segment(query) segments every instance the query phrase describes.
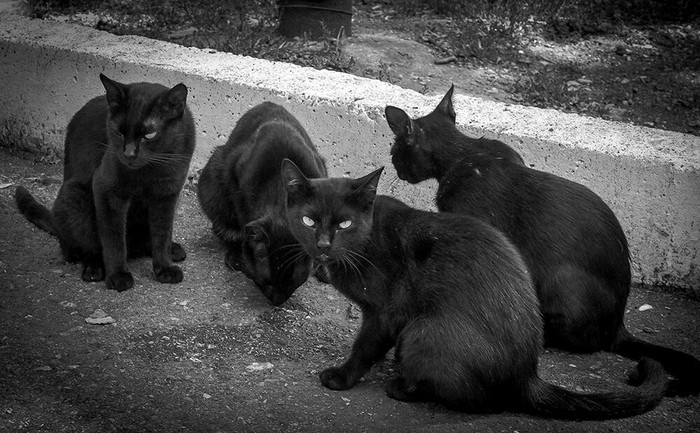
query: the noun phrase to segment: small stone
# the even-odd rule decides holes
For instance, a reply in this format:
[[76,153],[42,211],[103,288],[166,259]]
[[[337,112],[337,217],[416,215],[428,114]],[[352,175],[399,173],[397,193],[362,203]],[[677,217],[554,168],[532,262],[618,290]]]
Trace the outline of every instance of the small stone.
[[110,316],[105,312],[101,309],[96,309],[89,317],[85,319],[85,323],[96,325],[104,325],[111,324],[116,322],[116,320]]
[[262,363],[255,362],[250,365],[246,367],[246,370],[250,372],[255,371],[261,371],[263,370],[272,369],[274,365],[268,362]]

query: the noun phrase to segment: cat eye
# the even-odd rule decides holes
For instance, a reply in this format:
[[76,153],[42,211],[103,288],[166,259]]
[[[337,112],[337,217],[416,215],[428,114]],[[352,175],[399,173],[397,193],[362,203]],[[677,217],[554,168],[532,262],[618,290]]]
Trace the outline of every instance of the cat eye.
[[148,140],[153,139],[157,134],[157,132],[155,131],[151,132],[150,132],[146,134],[145,133],[143,137]]
[[352,224],[352,221],[350,220],[345,220],[347,221],[343,221],[338,225],[340,229],[345,229],[349,228]]
[[307,216],[303,216],[302,219],[303,224],[308,227],[314,227],[315,225],[315,223],[313,219]]

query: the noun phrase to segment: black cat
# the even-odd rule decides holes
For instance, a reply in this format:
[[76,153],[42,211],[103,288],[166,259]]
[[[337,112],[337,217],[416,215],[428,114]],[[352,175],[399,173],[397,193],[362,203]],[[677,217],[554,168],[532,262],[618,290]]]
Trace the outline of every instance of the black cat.
[[414,184],[433,177],[440,183],[435,201],[440,211],[470,215],[483,220],[503,231],[519,249],[532,274],[544,318],[545,345],[578,352],[606,350],[634,359],[646,356],[659,360],[668,371],[681,380],[670,393],[698,393],[700,389],[700,361],[689,354],[645,342],[631,335],[622,322],[631,283],[630,257],[626,238],[614,214],[601,198],[584,186],[554,175],[526,167],[518,154],[504,143],[495,140],[473,139],[462,134],[455,126],[455,114],[452,104],[452,86],[432,114],[413,120],[400,108],[387,106],[385,111],[388,124],[396,135],[395,142],[391,150],[392,161],[400,178]]
[[325,267],[331,282],[340,292],[359,305],[362,311],[362,324],[349,358],[343,365],[325,370],[319,375],[324,386],[336,390],[351,388],[374,363],[382,359],[394,345],[399,373],[387,384],[387,395],[402,400],[436,399],[460,410],[473,411],[521,410],[545,416],[574,419],[599,419],[629,416],[651,410],[662,398],[667,382],[666,373],[656,361],[645,359],[638,365],[642,386],[632,390],[593,394],[578,394],[544,382],[537,374],[538,358],[542,343],[542,323],[537,298],[526,267],[515,247],[497,230],[477,219],[462,215],[419,211],[389,197],[375,195],[381,169],[359,179],[308,179],[291,161],[284,161],[283,175],[287,190],[287,217],[289,226],[310,257]]
[[100,281],[106,278],[107,288],[122,291],[133,287],[133,278],[127,267],[127,257],[152,256],[154,273],[157,280],[166,283],[177,283],[183,280],[182,270],[172,262],[184,260],[187,255],[181,245],[172,242],[173,220],[178,198],[187,176],[190,161],[195,145],[195,131],[193,119],[186,106],[187,88],[183,83],[169,89],[159,84],[147,83],[122,84],[99,74],[107,95],[92,99],[74,115],[68,126],[65,143],[64,180],[51,212],[36,201],[24,187],[17,187],[15,198],[18,208],[32,223],[58,237],[63,254],[69,262],[81,262],[83,266],[82,277],[84,281]]
[[239,119],[226,144],[216,149],[201,174],[198,184],[198,195],[201,206],[213,224],[213,231],[224,243],[227,249],[225,261],[233,269],[240,270],[257,285],[272,304],[279,305],[286,301],[308,277],[311,264],[286,226],[284,211],[284,191],[280,173],[281,162],[287,157],[299,165],[307,176],[314,178],[327,176],[325,164],[302,125],[285,108],[270,102],[264,102],[248,111]]

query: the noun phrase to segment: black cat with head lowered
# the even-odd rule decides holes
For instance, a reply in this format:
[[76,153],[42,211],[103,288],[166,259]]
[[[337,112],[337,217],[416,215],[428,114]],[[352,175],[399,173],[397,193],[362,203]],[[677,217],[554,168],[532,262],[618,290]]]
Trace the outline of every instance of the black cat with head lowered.
[[285,108],[270,102],[265,102],[252,108],[239,119],[226,144],[216,149],[201,174],[198,185],[198,197],[201,205],[213,225],[213,231],[224,243],[227,249],[226,263],[235,270],[240,270],[257,285],[272,304],[279,305],[286,301],[309,276],[311,264],[288,229],[284,215],[284,190],[280,174],[281,163],[287,157],[299,165],[307,176],[314,178],[326,176],[325,164],[302,125]]
[[600,197],[582,185],[551,174],[526,167],[517,153],[501,141],[468,138],[456,128],[451,88],[431,114],[413,120],[401,109],[387,105],[385,112],[388,124],[396,135],[391,151],[392,161],[400,178],[414,184],[433,177],[439,184],[436,200],[438,210],[474,216],[498,228],[518,247],[531,273],[537,291],[544,320],[545,345],[578,352],[611,351],[633,359],[648,356],[661,362],[666,369],[681,381],[674,383],[670,393],[698,393],[700,389],[700,361],[689,354],[645,342],[631,335],[624,325],[623,318],[631,283],[630,257],[626,237],[615,215]]
[[166,283],[177,283],[183,280],[183,272],[172,262],[183,260],[187,256],[181,245],[172,242],[173,221],[178,197],[187,177],[190,160],[195,146],[195,132],[193,118],[186,106],[187,89],[183,83],[170,88],[159,84],[147,83],[122,84],[99,74],[107,95],[92,99],[74,115],[68,126],[65,143],[63,183],[51,211],[36,201],[24,187],[17,187],[15,198],[19,209],[27,218],[41,228],[58,237],[63,254],[69,262],[81,262],[83,266],[82,277],[84,281],[100,281],[106,278],[107,288],[122,291],[133,287],[133,277],[127,268],[127,257],[152,256],[154,273],[157,280]]
[[641,386],[629,390],[594,394],[575,393],[545,382],[537,375],[538,358],[542,343],[542,321],[537,298],[527,269],[517,250],[498,230],[473,217],[416,210],[390,197],[375,195],[381,169],[359,179],[308,179],[291,161],[285,161],[282,169],[287,191],[286,206],[289,227],[308,255],[325,268],[332,285],[362,309],[362,324],[348,360],[344,364],[324,370],[320,375],[323,385],[336,391],[353,387],[369,368],[394,347],[398,363],[397,374],[386,386],[389,397],[404,400],[435,399],[463,411],[524,411],[544,416],[571,419],[600,419],[630,416],[650,410],[662,399],[667,380],[664,370],[656,361],[645,359],[638,365]]

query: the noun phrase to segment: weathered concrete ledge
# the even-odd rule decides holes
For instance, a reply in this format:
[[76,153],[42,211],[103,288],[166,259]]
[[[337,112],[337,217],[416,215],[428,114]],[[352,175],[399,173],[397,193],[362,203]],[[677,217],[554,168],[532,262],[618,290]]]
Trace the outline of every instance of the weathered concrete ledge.
[[[302,122],[328,162],[331,175],[362,175],[383,164],[388,167],[380,189],[420,208],[431,208],[436,185],[430,182],[414,187],[398,180],[388,158],[393,136],[382,115],[386,104],[402,107],[414,116],[427,113],[437,104],[439,96],[429,97],[382,82],[329,71],[322,71],[206,50],[188,48],[140,37],[118,36],[79,26],[46,22],[9,15],[0,16],[0,145],[22,147],[47,156],[61,156],[65,129],[72,115],[90,98],[104,92],[97,75],[101,72],[121,82],[156,81],[170,86],[183,81],[190,90],[189,103],[198,127],[198,146],[192,166],[194,174],[202,168],[215,146],[223,144],[240,115],[253,106],[267,99],[284,105]],[[697,261],[700,242],[700,137],[616,123],[554,111],[497,103],[456,94],[455,103],[458,124],[467,134],[501,139],[515,147],[532,167],[563,176],[586,185],[603,197],[617,215],[630,241],[635,281],[689,288],[700,294],[700,268]]]

